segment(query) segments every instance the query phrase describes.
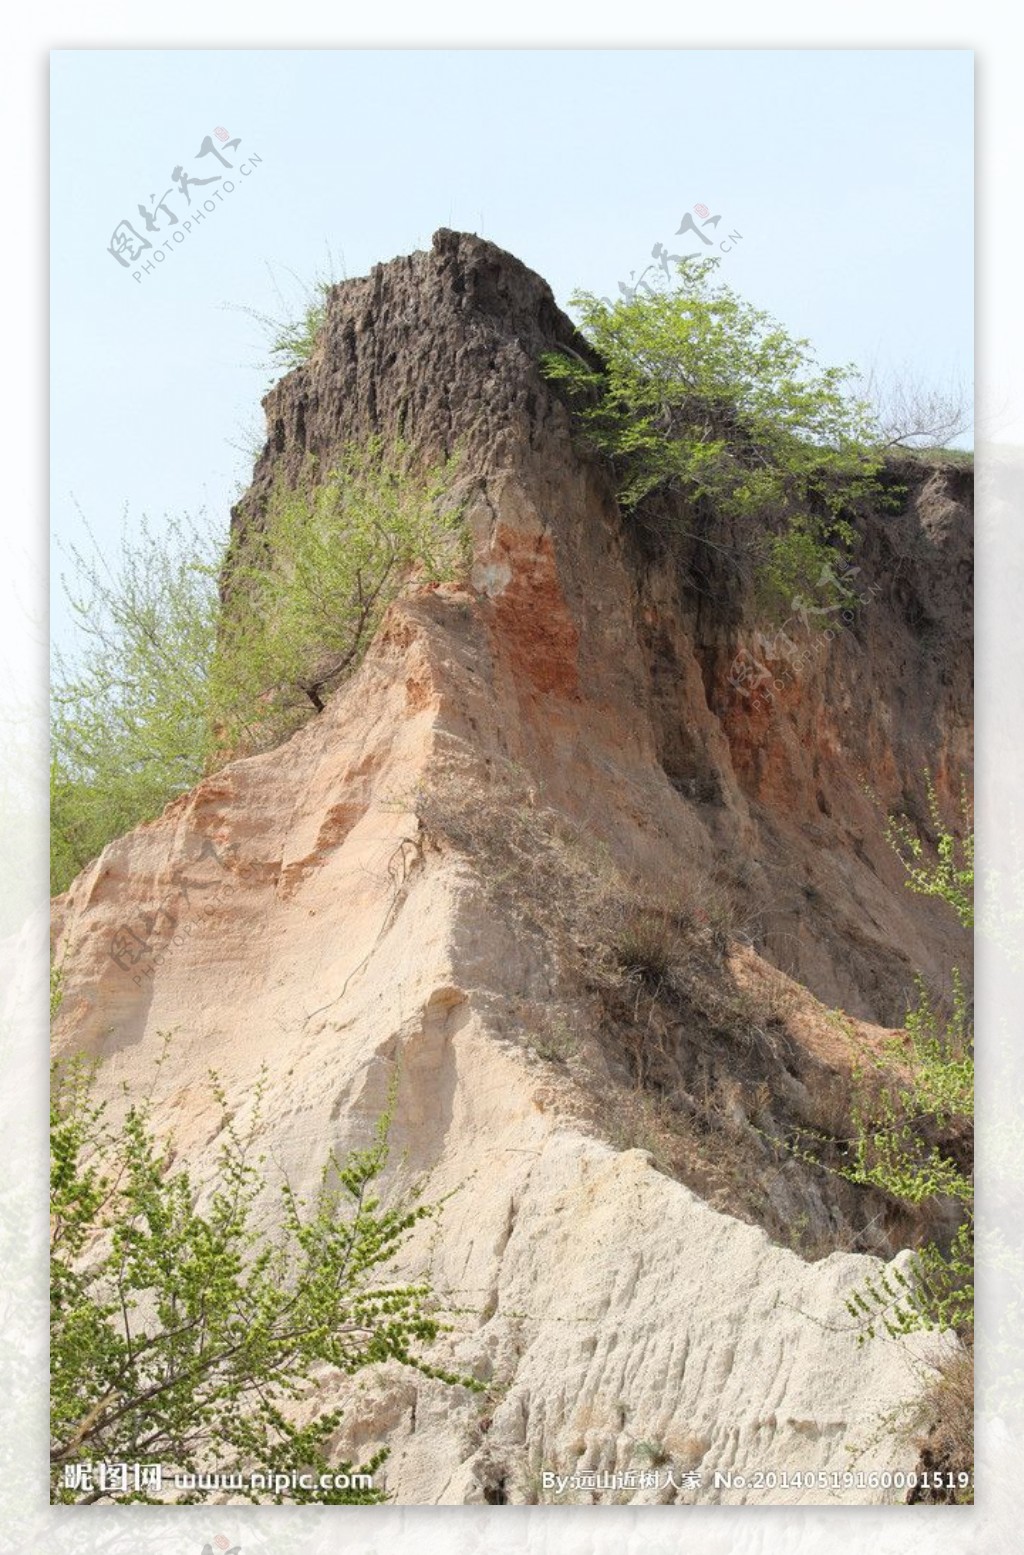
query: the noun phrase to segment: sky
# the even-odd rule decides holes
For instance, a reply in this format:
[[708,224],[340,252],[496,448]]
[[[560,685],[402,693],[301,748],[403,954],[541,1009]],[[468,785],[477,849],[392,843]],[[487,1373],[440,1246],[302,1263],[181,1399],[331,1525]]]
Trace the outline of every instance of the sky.
[[[68,543],[111,549],[139,517],[205,511],[226,529],[229,507],[247,483],[264,423],[259,401],[272,381],[265,333],[252,315],[299,312],[311,277],[364,275],[373,264],[426,246],[440,226],[476,232],[510,250],[547,279],[563,307],[576,287],[610,296],[650,264],[654,244],[685,252],[677,228],[697,204],[722,220],[707,230],[722,247],[720,279],[814,345],[822,363],[855,363],[937,386],[972,378],[973,55],[968,50],[78,50],[51,54],[51,520],[55,538],[52,635],[73,645],[60,579]],[[123,266],[109,249],[122,221],[155,246]]]

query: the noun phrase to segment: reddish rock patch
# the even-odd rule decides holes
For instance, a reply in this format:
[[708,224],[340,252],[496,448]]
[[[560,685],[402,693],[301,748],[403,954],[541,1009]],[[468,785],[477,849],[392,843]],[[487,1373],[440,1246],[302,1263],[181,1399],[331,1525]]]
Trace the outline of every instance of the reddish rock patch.
[[511,581],[493,603],[493,618],[496,658],[505,660],[515,680],[542,694],[572,698],[579,694],[578,659],[579,633],[562,592],[553,544],[549,535],[525,535],[501,525],[495,537],[495,550],[506,559],[512,570]]

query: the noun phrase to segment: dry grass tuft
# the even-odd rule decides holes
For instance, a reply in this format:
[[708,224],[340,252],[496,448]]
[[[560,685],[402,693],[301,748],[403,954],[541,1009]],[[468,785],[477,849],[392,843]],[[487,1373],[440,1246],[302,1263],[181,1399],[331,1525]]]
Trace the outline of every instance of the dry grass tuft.
[[[930,1475],[973,1476],[974,1456],[974,1357],[972,1341],[944,1361],[913,1416],[909,1429],[912,1443],[919,1451],[918,1473],[925,1471]],[[931,1504],[973,1504],[973,1486],[914,1487],[907,1495],[908,1502]]]

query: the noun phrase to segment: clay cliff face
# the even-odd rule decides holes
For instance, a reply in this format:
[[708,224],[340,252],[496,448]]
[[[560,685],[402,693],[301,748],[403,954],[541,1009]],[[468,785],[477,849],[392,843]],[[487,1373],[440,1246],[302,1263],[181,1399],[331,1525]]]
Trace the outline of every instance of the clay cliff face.
[[[573,450],[566,407],[536,368],[541,354],[564,346],[589,354],[543,281],[512,257],[477,239],[442,230],[429,254],[414,254],[337,288],[321,348],[307,367],[283,380],[265,400],[269,438],[250,491],[232,516],[236,533],[254,527],[276,472],[294,474],[310,452],[327,466],[346,444],[375,432],[406,437],[431,457],[463,446],[476,548],[473,579],[476,671],[515,703],[517,718],[492,736],[498,752],[530,768],[540,760],[551,800],[574,808],[599,777],[602,750],[635,780],[659,788],[625,836],[620,805],[609,813],[608,844],[647,863],[667,858],[661,840],[735,858],[748,902],[757,902],[755,944],[823,999],[866,1017],[899,1023],[914,968],[938,976],[950,965],[951,933],[944,912],[906,892],[899,866],[881,837],[878,815],[897,811],[925,821],[924,776],[928,769],[947,808],[971,762],[972,476],[967,470],[895,460],[887,479],[909,488],[903,513],[868,516],[848,587],[862,599],[849,626],[838,612],[797,610],[783,634],[759,621],[720,556],[734,536],[713,529],[677,561],[658,557],[622,522],[605,471]],[[756,685],[767,669],[774,680],[759,696]]]
[[[679,1466],[847,1469],[851,1445],[868,1465],[913,1467],[914,1452],[875,1434],[879,1414],[918,1386],[906,1346],[866,1346],[842,1330],[844,1293],[924,1229],[787,1156],[781,1144],[794,1122],[828,1128],[855,1050],[900,1023],[918,970],[938,989],[967,948],[939,906],[911,894],[883,833],[888,811],[923,819],[926,768],[949,806],[970,755],[970,479],[963,472],[907,461],[889,474],[909,487],[903,512],[864,519],[856,585],[864,601],[841,628],[812,617],[767,644],[746,596],[718,564],[713,530],[671,556],[620,514],[606,469],[574,446],[568,410],[536,365],[547,349],[587,350],[539,276],[478,238],[440,231],[432,247],[335,288],[317,353],[266,397],[268,441],[232,525],[239,546],[256,532],[274,478],[374,433],[402,437],[429,458],[458,449],[474,559],[464,582],[414,590],[393,607],[358,673],[283,748],[234,761],[104,853],[56,906],[66,984],[57,1046],[99,1053],[107,1087],[142,1085],[166,1032],[172,1032],[158,1115],[200,1167],[217,1151],[204,1075],[212,1065],[243,1114],[262,1062],[272,1074],[265,1110],[273,1155],[299,1188],[312,1187],[327,1150],[364,1143],[398,1069],[393,1183],[427,1172],[431,1195],[456,1187],[435,1242],[412,1242],[405,1260],[469,1308],[450,1353],[495,1388],[488,1404],[395,1368],[361,1389],[324,1378],[324,1394],[347,1402],[338,1456],[389,1443],[388,1483],[400,1501],[536,1500],[544,1470],[636,1467],[638,1443],[657,1440]],[[662,976],[636,939],[670,925],[673,967]],[[636,1490],[635,1499],[743,1499],[745,1493]],[[838,1499],[887,1499],[891,1491],[854,1489]],[[789,1489],[777,1499],[829,1499]]]

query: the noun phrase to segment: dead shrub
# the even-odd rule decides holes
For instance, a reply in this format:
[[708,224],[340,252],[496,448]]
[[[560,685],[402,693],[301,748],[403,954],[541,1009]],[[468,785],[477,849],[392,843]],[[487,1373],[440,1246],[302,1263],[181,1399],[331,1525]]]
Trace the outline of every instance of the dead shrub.
[[[918,1472],[934,1476],[973,1476],[974,1454],[974,1357],[972,1341],[944,1360],[912,1417],[909,1432],[912,1443],[920,1452]],[[974,1503],[973,1485],[913,1486],[906,1497],[909,1503],[942,1504]]]
[[528,1044],[537,1055],[549,1062],[565,1065],[580,1049],[580,1039],[567,1018],[553,1009],[542,1013],[534,1029],[525,1033]]
[[793,1107],[797,1120],[813,1134],[832,1141],[846,1142],[852,1137],[853,1127],[851,1114],[852,1082],[849,1073],[823,1070],[813,1076],[813,1084],[800,1086]]
[[638,903],[627,906],[622,926],[611,948],[616,962],[626,976],[656,987],[666,984],[671,977],[681,952],[683,940],[678,916],[664,908],[649,908]]

